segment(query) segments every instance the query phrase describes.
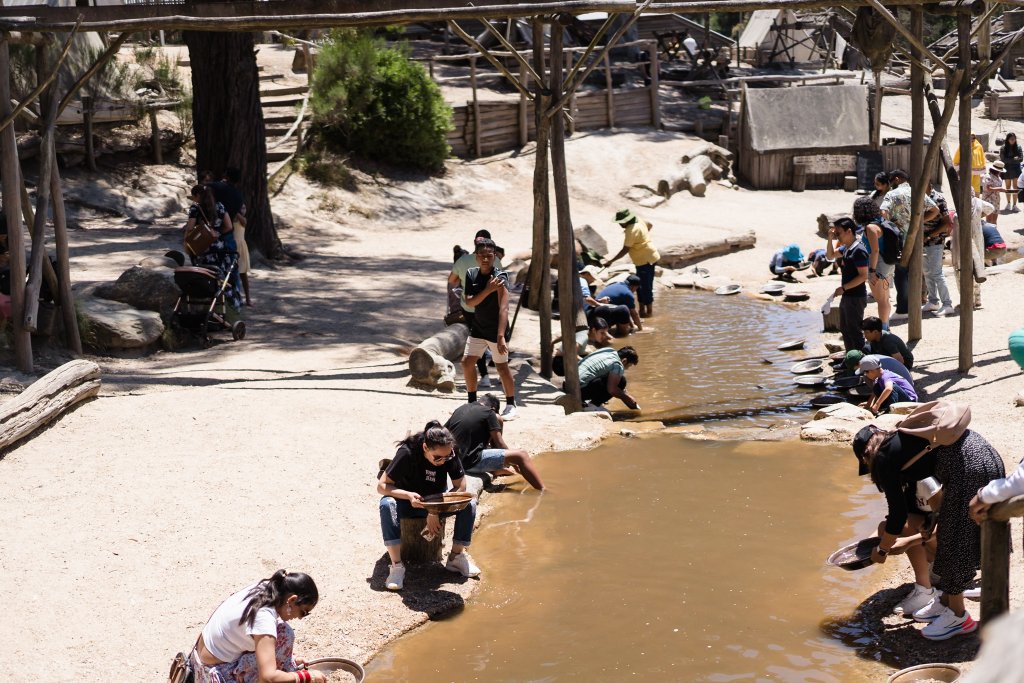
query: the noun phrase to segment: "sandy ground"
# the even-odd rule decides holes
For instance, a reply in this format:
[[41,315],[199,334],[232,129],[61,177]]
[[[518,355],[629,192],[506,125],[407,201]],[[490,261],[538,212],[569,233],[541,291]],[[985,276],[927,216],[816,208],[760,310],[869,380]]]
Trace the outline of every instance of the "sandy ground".
[[[272,202],[286,242],[307,257],[293,266],[256,265],[247,340],[179,353],[159,353],[142,359],[96,358],[105,371],[102,393],[0,460],[0,590],[18,597],[18,632],[0,655],[0,665],[17,670],[26,661],[62,662],[53,679],[88,680],[111,665],[141,680],[160,680],[174,652],[189,646],[211,610],[233,590],[280,567],[312,573],[323,597],[314,615],[297,627],[299,653],[367,659],[385,643],[434,614],[460,605],[476,584],[437,570],[418,575],[401,596],[381,590],[386,565],[379,535],[374,482],[378,459],[393,454],[393,442],[431,418],[446,416],[465,398],[409,387],[405,356],[409,348],[440,327],[452,244],[469,244],[476,229],[487,226],[510,254],[530,248],[532,148],[474,161],[453,161],[441,179],[398,180],[360,175],[358,192],[319,187],[294,174]],[[845,211],[854,197],[841,191],[755,192],[712,185],[704,199],[683,194],[642,215],[655,224],[655,241],[663,246],[756,230],[758,247],[704,263],[717,276],[730,277],[753,288],[765,281],[771,252],[792,240],[814,248],[817,214]],[[928,394],[970,402],[976,427],[998,447],[1012,470],[1022,448],[1012,397],[1024,384],[1006,349],[1006,336],[1018,323],[1006,310],[1020,289],[1019,274],[993,276],[983,287],[984,308],[976,314],[975,367],[965,376],[956,372],[957,318],[929,319],[916,350],[919,376]],[[574,224],[590,223],[615,247],[622,234],[610,219],[630,185],[654,183],[696,139],[646,130],[578,134],[567,145]],[[81,214],[73,237],[73,267],[79,284],[112,279],[142,258],[175,247],[182,212],[148,224]],[[507,441],[535,452],[583,447],[604,435],[609,423],[592,415],[563,416],[551,387],[519,365],[522,418],[508,426]],[[193,169],[169,166],[118,171],[164,179],[135,193],[179,195]],[[536,317],[523,313],[513,345],[521,357],[536,352]],[[1018,247],[1024,220],[1019,213],[1002,219],[1003,234]],[[809,283],[813,304],[835,287],[834,279]],[[68,186],[88,187],[94,179],[69,172]],[[41,360],[43,371],[63,360],[53,352]],[[889,580],[896,587],[909,576],[902,570]],[[33,380],[10,372],[16,383]]]

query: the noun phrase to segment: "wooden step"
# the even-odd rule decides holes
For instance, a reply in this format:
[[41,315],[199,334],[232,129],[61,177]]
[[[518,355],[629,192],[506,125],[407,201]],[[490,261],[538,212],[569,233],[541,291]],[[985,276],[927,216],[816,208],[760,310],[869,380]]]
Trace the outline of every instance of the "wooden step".
[[291,95],[302,95],[309,91],[308,86],[302,85],[300,86],[286,86],[262,89],[260,93],[261,99],[264,98],[281,97]]
[[277,97],[267,97],[261,98],[261,106],[265,108],[278,107],[293,107],[302,103],[304,98],[300,96],[290,95],[289,96]]
[[295,147],[284,146],[273,150],[268,150],[267,155],[267,162],[275,162],[282,161],[295,152]]
[[264,112],[264,124],[281,124],[285,123],[289,125],[294,122],[297,117],[297,112],[293,110],[285,110],[281,112],[274,112],[272,113]]

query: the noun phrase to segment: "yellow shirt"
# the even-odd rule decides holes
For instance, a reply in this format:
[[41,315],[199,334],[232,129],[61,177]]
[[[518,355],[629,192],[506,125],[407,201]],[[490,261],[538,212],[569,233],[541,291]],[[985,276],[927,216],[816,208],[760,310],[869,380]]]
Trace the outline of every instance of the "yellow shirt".
[[[975,139],[972,144],[971,152],[972,178],[972,185],[976,193],[980,193],[981,189],[981,176],[983,175],[987,165],[984,149],[979,141]],[[953,161],[954,165],[959,164],[960,158],[960,149],[957,148]]]
[[660,259],[660,255],[653,245],[650,239],[648,226],[643,220],[638,219],[625,228],[624,246],[628,248],[628,254],[634,265],[641,266],[655,263]]

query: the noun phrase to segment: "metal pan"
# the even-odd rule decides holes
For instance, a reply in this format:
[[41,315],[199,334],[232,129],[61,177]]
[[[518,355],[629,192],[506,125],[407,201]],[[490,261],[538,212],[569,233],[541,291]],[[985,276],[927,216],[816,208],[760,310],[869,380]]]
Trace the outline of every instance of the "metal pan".
[[784,300],[788,302],[802,302],[810,299],[810,293],[806,291],[789,291],[784,294]]
[[858,375],[850,376],[835,378],[832,382],[832,387],[838,389],[847,390],[860,385],[863,383],[863,377]]
[[362,666],[355,662],[344,658],[328,657],[309,661],[305,664],[305,668],[309,670],[317,670],[329,674],[336,671],[344,671],[352,676],[356,683],[361,683],[365,678],[365,672]]
[[777,349],[781,351],[798,350],[804,348],[806,340],[801,338],[802,339],[795,339],[787,341],[779,345]]
[[721,286],[714,290],[714,293],[718,295],[732,295],[737,294],[742,290],[742,286],[738,284],[730,284]]
[[821,372],[825,364],[825,359],[815,359],[813,360],[805,360],[794,365],[790,369],[793,374],[807,374]]
[[829,393],[813,396],[809,402],[812,407],[818,408],[839,403],[846,402],[846,398],[841,395]]
[[459,511],[467,507],[474,497],[472,493],[466,492],[447,492],[442,494],[427,496],[421,499],[421,503],[428,512],[432,512],[438,514],[445,514]]
[[819,374],[809,374],[805,375],[801,375],[794,378],[794,383],[803,387],[815,387],[824,386],[827,380],[826,376]]
[[871,553],[880,544],[880,538],[872,537],[845,546],[832,553],[826,560],[827,564],[849,571],[859,570],[872,564]]

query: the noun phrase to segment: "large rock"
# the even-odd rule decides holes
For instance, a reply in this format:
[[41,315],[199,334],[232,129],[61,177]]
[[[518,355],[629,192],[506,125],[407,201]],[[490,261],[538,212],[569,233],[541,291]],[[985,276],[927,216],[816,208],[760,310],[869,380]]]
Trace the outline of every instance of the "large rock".
[[124,303],[91,296],[80,296],[76,302],[80,317],[83,342],[95,350],[102,351],[146,348],[158,342],[165,329],[159,313],[137,309]]
[[855,434],[874,417],[869,411],[849,403],[839,403],[821,409],[816,412],[812,420],[801,428],[800,435],[801,440],[832,442],[850,442]]
[[603,256],[609,253],[607,242],[600,234],[589,225],[583,225],[574,229],[574,237],[587,248],[592,249]]
[[873,419],[873,415],[870,411],[853,404],[844,402],[826,406],[816,411],[812,419],[816,421],[831,418],[857,422]]
[[155,270],[139,266],[134,266],[122,274],[115,283],[106,283],[96,287],[94,296],[127,304],[137,309],[166,313],[171,310],[180,294],[180,290],[173,280],[173,272],[167,269]]

